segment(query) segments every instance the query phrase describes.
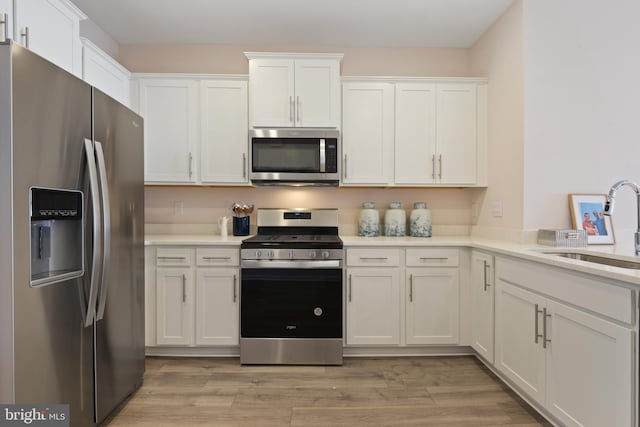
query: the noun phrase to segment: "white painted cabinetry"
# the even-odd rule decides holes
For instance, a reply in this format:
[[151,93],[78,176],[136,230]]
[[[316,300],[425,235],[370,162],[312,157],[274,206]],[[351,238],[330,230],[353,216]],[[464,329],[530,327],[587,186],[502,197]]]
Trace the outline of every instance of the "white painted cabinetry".
[[400,185],[448,184],[475,184],[477,177],[477,83],[397,83],[395,89],[395,117],[396,121],[395,144],[395,184]]
[[405,283],[407,287],[405,294],[406,306],[406,344],[457,344],[459,340],[459,292],[458,249],[438,249],[434,248],[414,249],[407,248],[406,253],[406,260]]
[[14,35],[13,29],[14,25],[13,0],[0,0],[0,41],[4,42],[9,39],[13,39]]
[[479,251],[473,250],[471,254],[471,337],[472,341],[471,344],[475,351],[491,364],[494,360],[494,259],[493,255]]
[[342,184],[369,185],[388,185],[393,183],[394,129],[394,85],[386,82],[344,82],[343,87],[343,99],[342,148],[343,155],[342,178]]
[[130,72],[107,54],[86,38],[81,38],[83,49],[83,79],[87,82],[101,91],[115,99],[124,105],[129,107],[130,89],[130,82],[131,76]]
[[635,392],[634,331],[632,326],[635,303],[635,295],[631,290],[602,282],[598,280],[524,262],[496,257],[496,344],[495,365],[507,378],[564,424],[570,426],[627,426],[634,425]]
[[246,77],[238,76],[221,77],[188,75],[153,75],[145,74],[136,76],[139,92],[139,111],[145,121],[145,182],[151,184],[248,185],[248,139],[247,84]]
[[247,85],[246,80],[217,80],[201,80],[200,85],[200,115],[201,119],[200,148],[200,182],[208,184],[222,183],[229,184],[248,184],[248,138]]
[[249,59],[249,84],[252,127],[324,127],[333,128],[338,127],[340,104],[340,61],[343,55],[311,54],[289,54],[251,53],[247,52],[246,55]]
[[79,27],[80,21],[87,18],[74,4],[67,0],[28,0],[26,1],[14,1],[14,10],[15,22],[14,26],[15,40],[19,43],[52,62],[79,77],[82,77],[82,50]]
[[139,109],[144,121],[145,182],[154,183],[196,183],[196,174],[194,156],[196,152],[197,137],[198,87],[196,81],[185,79],[174,79],[166,78],[160,79],[146,78],[139,81],[140,94]]
[[346,345],[399,345],[401,336],[400,311],[401,274],[400,267],[401,249],[347,249],[347,256],[346,323]]
[[[147,322],[152,321],[154,325],[147,325],[147,335],[155,331],[155,337],[146,339],[147,347],[163,346],[180,347],[225,346],[237,346],[239,342],[239,249],[209,247],[205,248],[168,248],[160,247],[155,250],[155,271],[150,274],[156,281],[152,289],[147,285],[147,297],[155,298],[155,303],[152,307],[148,304],[147,309],[155,312],[155,318],[147,317]],[[148,251],[146,256],[153,256],[153,252]]]

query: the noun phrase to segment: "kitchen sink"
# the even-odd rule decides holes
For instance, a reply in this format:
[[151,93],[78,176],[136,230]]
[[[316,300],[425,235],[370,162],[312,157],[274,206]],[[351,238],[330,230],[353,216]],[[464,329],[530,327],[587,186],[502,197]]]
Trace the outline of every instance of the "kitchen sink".
[[566,258],[589,262],[599,264],[623,268],[640,270],[640,261],[636,262],[634,261],[624,260],[588,254],[572,252],[565,252],[556,251],[552,252],[543,252],[546,254],[554,255]]

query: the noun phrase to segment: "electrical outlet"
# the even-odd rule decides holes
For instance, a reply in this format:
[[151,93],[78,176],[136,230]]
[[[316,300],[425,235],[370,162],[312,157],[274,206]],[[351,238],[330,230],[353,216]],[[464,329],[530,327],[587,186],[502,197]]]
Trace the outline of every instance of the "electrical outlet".
[[496,218],[499,218],[503,216],[503,204],[501,200],[495,200],[497,201],[492,201],[491,208],[492,216]]
[[174,201],[173,206],[174,216],[179,216],[183,215],[184,204],[183,201]]

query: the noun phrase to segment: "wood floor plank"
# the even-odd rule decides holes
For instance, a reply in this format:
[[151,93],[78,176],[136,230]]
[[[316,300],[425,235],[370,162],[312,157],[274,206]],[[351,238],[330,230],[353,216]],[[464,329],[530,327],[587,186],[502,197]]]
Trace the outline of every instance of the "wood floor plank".
[[450,357],[346,358],[343,366],[241,366],[237,358],[148,358],[143,386],[104,423],[104,427],[225,426],[303,426],[307,427],[340,426],[358,427],[399,426],[517,426],[521,427],[550,426],[546,421],[473,357]]

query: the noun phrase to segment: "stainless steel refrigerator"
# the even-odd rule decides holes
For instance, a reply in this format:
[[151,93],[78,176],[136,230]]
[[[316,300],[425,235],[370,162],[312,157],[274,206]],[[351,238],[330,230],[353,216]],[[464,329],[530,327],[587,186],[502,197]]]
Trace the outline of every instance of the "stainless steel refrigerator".
[[22,47],[9,42],[0,44],[0,403],[46,404],[61,403],[70,405],[71,426],[91,426],[102,421],[129,395],[141,385],[144,370],[143,123],[139,116],[93,87]]

